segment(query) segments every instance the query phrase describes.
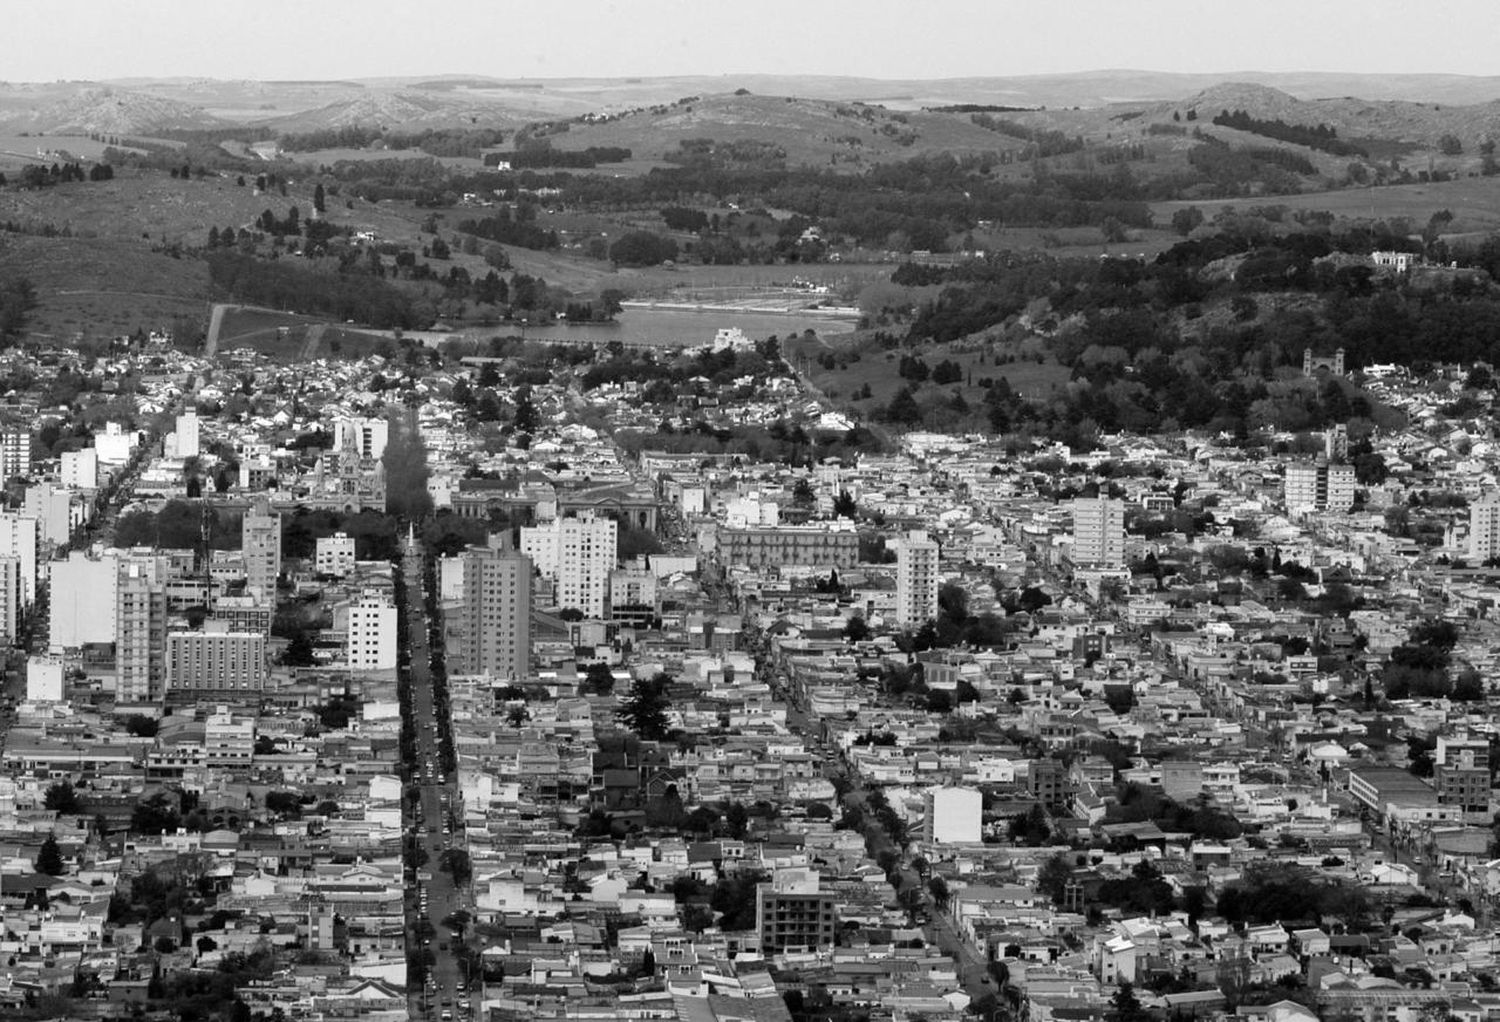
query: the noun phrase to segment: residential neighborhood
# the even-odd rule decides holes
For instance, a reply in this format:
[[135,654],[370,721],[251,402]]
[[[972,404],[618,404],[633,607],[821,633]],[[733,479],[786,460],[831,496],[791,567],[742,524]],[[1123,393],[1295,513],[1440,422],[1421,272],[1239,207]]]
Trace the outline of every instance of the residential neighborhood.
[[0,620],[9,641],[0,804],[1,1006],[13,1018],[236,1019],[1027,1019],[1491,1017],[1500,1011],[1496,979],[1495,606],[1500,594],[1500,448],[1461,408],[1494,399],[1487,366],[1368,367],[1359,383],[1407,416],[1404,429],[1267,435],[1257,449],[1208,433],[1103,436],[1097,449],[923,431],[883,439],[841,419],[779,354],[775,341],[643,353],[497,341],[481,354],[408,342],[360,359],[280,363],[244,350],[197,357],[145,336],[95,355],[3,352],[6,509],[0,516]]

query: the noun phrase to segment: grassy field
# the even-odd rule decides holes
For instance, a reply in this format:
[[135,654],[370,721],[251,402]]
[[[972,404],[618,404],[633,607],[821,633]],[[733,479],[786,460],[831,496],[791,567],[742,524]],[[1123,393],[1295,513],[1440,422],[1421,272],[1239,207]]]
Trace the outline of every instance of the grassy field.
[[145,329],[169,327],[180,315],[206,322],[208,277],[206,265],[198,260],[148,252],[139,243],[113,239],[43,238],[0,233],[0,272],[17,272],[29,278],[37,289],[39,304],[30,317],[29,333],[66,343],[81,334],[88,337],[109,337]]
[[0,133],[0,172],[10,173],[30,164],[58,162],[56,156],[39,156],[37,151],[54,152],[63,151],[85,164],[102,160],[107,144],[84,136],[48,135],[27,134],[23,135]]
[[[313,317],[253,308],[238,308],[226,311],[221,328],[218,349],[220,353],[246,348],[277,358],[292,360],[308,355],[312,357],[359,357],[391,343],[388,337],[379,333],[326,323]],[[309,348],[310,336],[316,330],[317,342]]]
[[1327,211],[1339,217],[1359,219],[1385,219],[1407,216],[1418,229],[1437,211],[1447,209],[1455,215],[1449,230],[1457,233],[1500,229],[1500,177],[1481,177],[1427,184],[1396,185],[1285,196],[1271,196],[1246,199],[1159,203],[1151,206],[1157,223],[1167,223],[1176,210],[1196,205],[1210,218],[1219,210],[1245,211],[1257,207],[1283,206],[1294,211]]
[[[960,393],[973,411],[980,411],[986,393],[978,382],[985,378],[1004,378],[1013,390],[1030,400],[1043,400],[1070,381],[1070,370],[1056,363],[1024,360],[995,365],[994,349],[987,345],[961,342],[915,351],[883,349],[866,333],[824,341],[788,340],[785,350],[790,358],[833,401],[871,417],[904,387],[911,385],[920,403],[941,395],[947,400]],[[902,354],[919,354],[931,369],[944,359],[957,363],[963,374],[962,382],[940,386],[929,382],[917,384],[900,377],[897,371]],[[830,369],[818,361],[819,356],[833,352],[836,364]],[[932,428],[951,428],[954,424],[933,423]],[[868,384],[870,397],[858,396]]]

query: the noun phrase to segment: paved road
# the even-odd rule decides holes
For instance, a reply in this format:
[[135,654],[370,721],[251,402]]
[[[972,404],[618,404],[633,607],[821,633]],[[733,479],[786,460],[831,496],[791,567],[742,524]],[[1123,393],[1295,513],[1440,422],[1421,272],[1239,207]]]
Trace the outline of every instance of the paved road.
[[426,894],[425,912],[419,904],[412,908],[412,925],[425,915],[436,931],[428,938],[435,960],[431,973],[433,982],[415,1005],[428,1011],[426,1017],[439,1019],[445,1003],[455,1019],[459,1017],[458,1002],[469,998],[457,990],[464,978],[460,961],[453,952],[453,934],[441,921],[466,905],[466,892],[455,888],[450,875],[439,868],[441,856],[450,845],[464,846],[461,830],[446,836],[443,829],[450,811],[461,819],[456,777],[446,775],[440,784],[439,723],[434,705],[427,618],[423,591],[423,553],[420,545],[407,551],[402,564],[407,588],[407,616],[411,654],[410,677],[416,733],[416,760],[413,782],[420,792],[421,815],[416,835],[428,858],[418,872],[431,874],[431,880],[418,880],[417,890]]

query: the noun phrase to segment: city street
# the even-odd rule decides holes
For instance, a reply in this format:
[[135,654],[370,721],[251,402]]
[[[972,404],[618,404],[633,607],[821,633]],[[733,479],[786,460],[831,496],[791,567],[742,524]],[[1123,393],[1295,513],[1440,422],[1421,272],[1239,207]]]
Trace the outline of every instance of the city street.
[[423,916],[431,922],[434,931],[426,937],[434,962],[426,991],[413,991],[419,1007],[425,1007],[427,1016],[438,1020],[446,1010],[455,1018],[463,1017],[457,1005],[471,996],[458,988],[466,978],[454,949],[455,936],[441,921],[465,906],[464,892],[456,888],[450,875],[439,868],[443,852],[450,847],[464,847],[461,832],[443,833],[450,814],[461,818],[456,777],[443,774],[439,750],[441,732],[434,701],[427,618],[423,591],[423,551],[419,544],[406,550],[402,565],[406,583],[408,637],[411,654],[410,670],[416,757],[412,782],[420,793],[420,816],[414,832],[427,857],[418,870],[417,903],[409,920],[414,926]]

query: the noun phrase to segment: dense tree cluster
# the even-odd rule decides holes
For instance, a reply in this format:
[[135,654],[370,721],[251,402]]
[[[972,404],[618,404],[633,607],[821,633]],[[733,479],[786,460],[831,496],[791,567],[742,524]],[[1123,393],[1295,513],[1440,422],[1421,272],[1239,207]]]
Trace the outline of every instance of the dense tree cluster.
[[1231,111],[1225,110],[1213,118],[1213,124],[1264,136],[1322,151],[1338,156],[1366,156],[1367,152],[1363,148],[1338,139],[1336,130],[1324,124],[1309,126],[1288,124],[1279,118],[1269,120],[1254,117],[1242,110]]
[[371,276],[336,273],[285,260],[268,261],[223,248],[205,254],[214,286],[239,301],[309,314],[323,314],[339,320],[351,320],[382,329],[419,327],[429,325],[419,317],[411,297],[397,286]]
[[1035,128],[1013,120],[997,117],[985,112],[977,112],[971,115],[972,123],[988,130],[1029,143],[1024,154],[1023,158],[1046,158],[1080,151],[1085,147],[1082,136],[1069,136],[1063,132],[1050,129]]
[[502,209],[493,215],[477,219],[466,219],[458,224],[458,231],[495,242],[536,250],[556,249],[559,245],[557,232],[539,227],[534,221],[534,208],[526,204],[518,204],[514,213],[508,208]]
[[0,342],[19,332],[24,325],[27,315],[36,305],[36,291],[29,279],[18,275],[0,275]]
[[632,151],[628,148],[613,146],[590,146],[580,150],[556,150],[547,139],[530,139],[514,151],[489,153],[484,156],[484,165],[495,166],[502,162],[508,162],[515,169],[540,169],[549,168],[590,169],[602,164],[620,163],[632,159]]

